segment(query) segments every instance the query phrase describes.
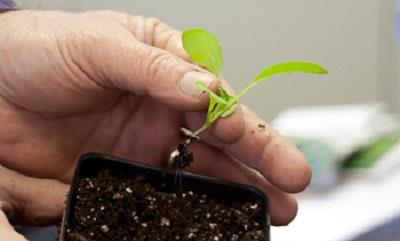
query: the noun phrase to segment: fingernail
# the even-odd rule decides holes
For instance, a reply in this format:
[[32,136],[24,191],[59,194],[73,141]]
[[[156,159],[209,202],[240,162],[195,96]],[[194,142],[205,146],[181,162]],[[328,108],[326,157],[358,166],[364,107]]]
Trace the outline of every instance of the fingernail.
[[217,78],[213,75],[206,73],[196,71],[192,71],[187,73],[183,76],[181,80],[180,87],[183,93],[189,96],[194,97],[199,97],[202,93],[203,91],[195,87],[195,82],[200,81],[207,85],[208,86],[210,86],[213,81],[217,80]]

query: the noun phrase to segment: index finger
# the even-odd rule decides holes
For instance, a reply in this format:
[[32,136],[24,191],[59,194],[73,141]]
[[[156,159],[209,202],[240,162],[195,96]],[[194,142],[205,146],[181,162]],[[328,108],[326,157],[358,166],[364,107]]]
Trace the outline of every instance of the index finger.
[[[283,191],[295,193],[304,190],[310,182],[311,176],[311,170],[304,156],[290,140],[282,136],[268,125],[246,106],[241,107],[242,115],[233,115],[227,118],[219,120],[211,131],[205,132],[202,136],[203,141],[222,150],[232,157],[240,161],[246,165],[256,170],[274,185]],[[243,121],[243,130],[242,134],[235,135],[236,140],[232,142],[224,141],[223,136],[232,136],[233,125],[241,122]],[[189,127],[195,130],[198,125],[201,118],[199,113],[190,113],[186,118],[186,122]]]
[[[242,106],[243,115],[245,128],[244,133],[237,141],[231,144],[225,143],[208,134],[204,137],[207,142],[220,148],[230,155],[246,164],[250,167],[258,171],[273,184],[282,190],[288,192],[299,192],[305,189],[309,183],[311,178],[311,170],[302,152],[288,139],[282,136],[275,130],[269,126],[251,110],[245,106]],[[225,132],[229,132],[229,127],[219,124],[217,132],[221,135]]]

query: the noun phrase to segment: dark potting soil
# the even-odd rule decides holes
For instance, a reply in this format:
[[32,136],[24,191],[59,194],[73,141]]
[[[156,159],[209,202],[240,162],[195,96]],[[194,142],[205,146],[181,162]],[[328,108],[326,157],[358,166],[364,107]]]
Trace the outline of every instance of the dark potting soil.
[[172,163],[172,167],[176,169],[183,169],[187,167],[194,161],[193,154],[193,153],[188,150],[188,144],[182,143],[180,143],[177,148],[179,154],[174,157]]
[[116,176],[109,171],[103,171],[97,177],[81,179],[78,186],[77,199],[73,217],[67,227],[65,241],[170,241],[174,240],[197,241],[262,241],[266,240],[259,223],[255,221],[255,217],[260,211],[260,205],[256,203],[235,203],[230,207],[219,204],[208,196],[194,193],[190,191],[177,194],[159,192],[146,181],[143,176],[129,177]]

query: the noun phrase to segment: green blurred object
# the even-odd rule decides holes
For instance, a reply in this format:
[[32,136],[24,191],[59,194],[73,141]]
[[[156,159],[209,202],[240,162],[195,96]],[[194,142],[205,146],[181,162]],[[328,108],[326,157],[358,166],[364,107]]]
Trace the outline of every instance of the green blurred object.
[[380,138],[374,142],[357,151],[352,154],[344,161],[343,166],[345,168],[369,168],[373,166],[389,149],[399,142],[400,138],[400,133],[396,133],[398,134],[393,134],[384,136]]
[[325,189],[333,186],[337,184],[338,170],[339,170],[334,150],[329,142],[323,140],[317,139],[310,139],[294,138],[292,139],[299,149],[303,152],[311,167],[313,175],[309,189]]

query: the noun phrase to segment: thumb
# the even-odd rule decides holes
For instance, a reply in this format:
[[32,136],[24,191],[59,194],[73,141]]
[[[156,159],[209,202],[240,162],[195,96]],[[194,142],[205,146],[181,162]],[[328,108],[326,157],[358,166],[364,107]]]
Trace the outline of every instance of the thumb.
[[101,85],[111,88],[115,88],[137,94],[150,96],[156,100],[167,105],[176,110],[187,111],[193,111],[205,109],[208,103],[208,96],[194,86],[196,81],[201,81],[214,90],[218,87],[218,81],[216,77],[199,67],[187,62],[163,49],[151,46],[136,40],[133,35],[120,35],[118,38],[108,39],[102,42],[102,52],[89,47],[82,49],[85,53],[86,62],[96,64],[87,64],[92,67],[88,72],[90,76],[96,80]]
[[64,209],[64,204],[69,187],[68,185],[52,179],[43,179],[28,177],[13,171],[4,168],[0,168],[0,195],[0,207],[12,222],[17,224],[38,226],[53,224],[60,220]]
[[9,222],[5,213],[0,210],[0,232],[2,240],[13,241],[27,241],[21,234],[17,233],[13,227]]

